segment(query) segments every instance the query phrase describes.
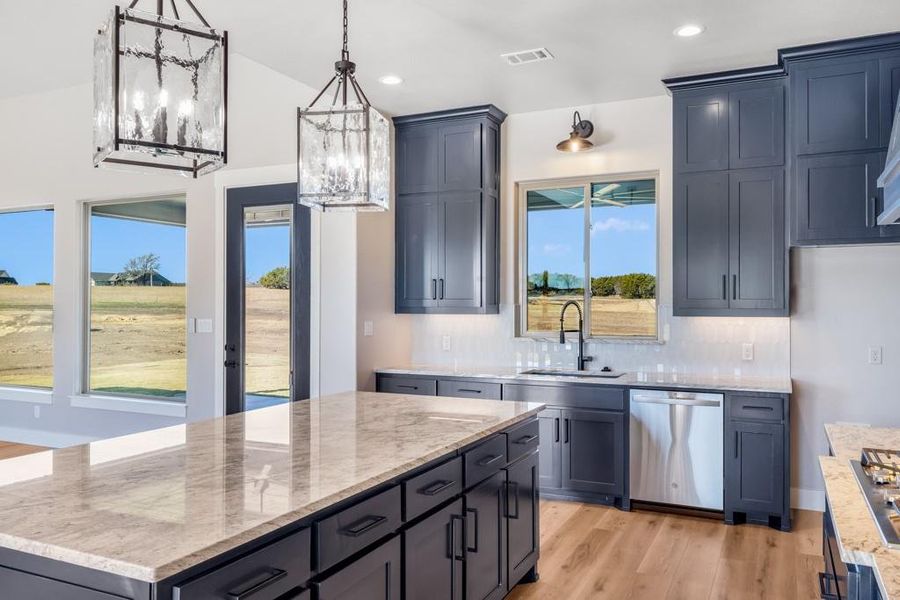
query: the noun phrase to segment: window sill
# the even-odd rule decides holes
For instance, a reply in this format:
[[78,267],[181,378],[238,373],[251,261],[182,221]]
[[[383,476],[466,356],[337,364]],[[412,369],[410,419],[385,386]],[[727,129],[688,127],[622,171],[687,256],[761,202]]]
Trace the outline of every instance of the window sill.
[[[665,345],[665,340],[658,338],[641,338],[637,337],[633,338],[621,337],[589,337],[584,340],[586,344],[617,344],[640,345]],[[559,345],[559,339],[558,334],[549,336],[540,334],[520,334],[515,337],[515,341],[529,341],[539,343],[547,343]],[[571,339],[567,339],[566,345],[577,346],[577,337]]]
[[37,404],[52,405],[53,390],[46,389],[30,388],[10,386],[0,386],[0,400],[22,402]]
[[81,394],[70,396],[71,407],[146,414],[182,418],[186,418],[186,403],[181,402],[110,396],[101,396]]

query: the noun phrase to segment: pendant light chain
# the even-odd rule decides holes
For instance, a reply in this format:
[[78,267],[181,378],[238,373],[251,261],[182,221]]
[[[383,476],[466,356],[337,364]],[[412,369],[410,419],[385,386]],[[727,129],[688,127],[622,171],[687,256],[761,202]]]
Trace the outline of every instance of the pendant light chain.
[[349,60],[348,39],[348,0],[343,0],[343,36],[342,59],[345,60]]

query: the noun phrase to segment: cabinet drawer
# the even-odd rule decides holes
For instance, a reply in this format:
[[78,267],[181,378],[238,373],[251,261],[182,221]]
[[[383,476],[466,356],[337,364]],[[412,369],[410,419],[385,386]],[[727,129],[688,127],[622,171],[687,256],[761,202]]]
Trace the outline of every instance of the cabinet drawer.
[[507,452],[508,462],[511,463],[524,456],[538,449],[539,445],[539,423],[537,419],[533,419],[507,431]]
[[437,381],[437,395],[442,396],[474,398],[496,399],[497,400],[501,399],[501,385],[494,383],[453,380],[446,380],[442,379]]
[[465,453],[464,457],[465,467],[465,488],[470,487],[489,477],[506,466],[506,435],[500,434],[493,437]]
[[405,506],[404,517],[407,522],[461,493],[463,488],[463,478],[462,457],[457,457],[449,461],[437,466],[402,483]]
[[127,600],[122,596],[110,594],[16,570],[0,567],[0,589],[2,598],[31,599],[52,599],[89,600]]
[[549,386],[521,384],[506,384],[503,393],[504,400],[538,402],[555,406],[602,409],[607,410],[624,410],[625,404],[625,388],[613,387],[605,387],[598,385],[583,385]]
[[731,418],[738,419],[768,421],[783,421],[783,416],[784,402],[783,398],[775,397],[741,396],[730,396],[729,400],[731,403]]
[[250,554],[174,587],[173,600],[218,600],[225,598],[252,596],[253,600],[273,600],[306,582],[310,576],[310,529],[304,529]]
[[378,378],[378,392],[403,394],[426,395],[436,395],[436,380],[432,379],[424,379],[409,377],[385,377],[383,376]]
[[377,495],[362,501],[336,514],[315,523],[318,564],[318,570],[323,571],[397,529],[401,524],[401,493],[400,486],[395,486]]

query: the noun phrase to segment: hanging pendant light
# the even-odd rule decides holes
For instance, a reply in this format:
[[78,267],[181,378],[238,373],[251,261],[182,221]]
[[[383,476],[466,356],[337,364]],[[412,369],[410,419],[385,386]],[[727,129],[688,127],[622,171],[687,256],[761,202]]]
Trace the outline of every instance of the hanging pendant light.
[[[347,0],[343,0],[343,43],[340,60],[334,64],[335,74],[307,108],[298,110],[298,203],[320,210],[363,211],[383,211],[389,209],[390,173],[390,129],[387,119],[371,107],[355,76],[356,65],[350,60],[348,48],[348,33]],[[331,96],[331,105],[316,106],[321,98]]]
[[156,13],[134,10],[140,0],[133,0],[126,10],[116,6],[105,23],[98,28],[94,42],[94,165],[154,172],[161,170],[195,178],[220,168],[227,162],[227,32],[212,28],[195,6],[192,0],[183,0],[200,23],[181,20],[175,0],[169,0],[171,16],[164,14],[164,0],[156,0]]
[[574,112],[572,130],[568,139],[562,141],[556,145],[557,150],[565,152],[578,152],[591,149],[593,145],[588,139],[593,133],[594,127],[590,120],[582,120],[579,111]]

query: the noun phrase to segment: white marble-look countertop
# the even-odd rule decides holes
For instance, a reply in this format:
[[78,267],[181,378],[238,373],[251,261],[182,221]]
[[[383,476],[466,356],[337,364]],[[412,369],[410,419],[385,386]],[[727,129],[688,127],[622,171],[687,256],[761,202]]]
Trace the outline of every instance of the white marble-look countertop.
[[850,465],[849,460],[859,460],[863,446],[889,449],[900,448],[900,429],[884,428],[871,428],[856,426],[827,424],[824,429],[834,456],[830,457],[820,457],[820,466],[825,483],[825,490],[835,527],[842,560],[849,563],[872,567],[885,600],[900,599],[900,552],[885,545]]
[[351,392],[0,461],[0,546],[148,582],[157,582],[379,484],[534,415],[544,408],[542,404]]
[[681,389],[703,389],[729,391],[791,394],[792,390],[791,378],[766,378],[760,377],[713,374],[623,372],[620,377],[610,378],[586,377],[574,377],[528,374],[523,372],[533,369],[500,366],[496,367],[480,367],[458,368],[447,366],[423,365],[385,368],[376,369],[376,373],[399,375],[413,375],[443,377],[460,377],[542,382],[548,381],[613,386],[641,387],[642,386]]

